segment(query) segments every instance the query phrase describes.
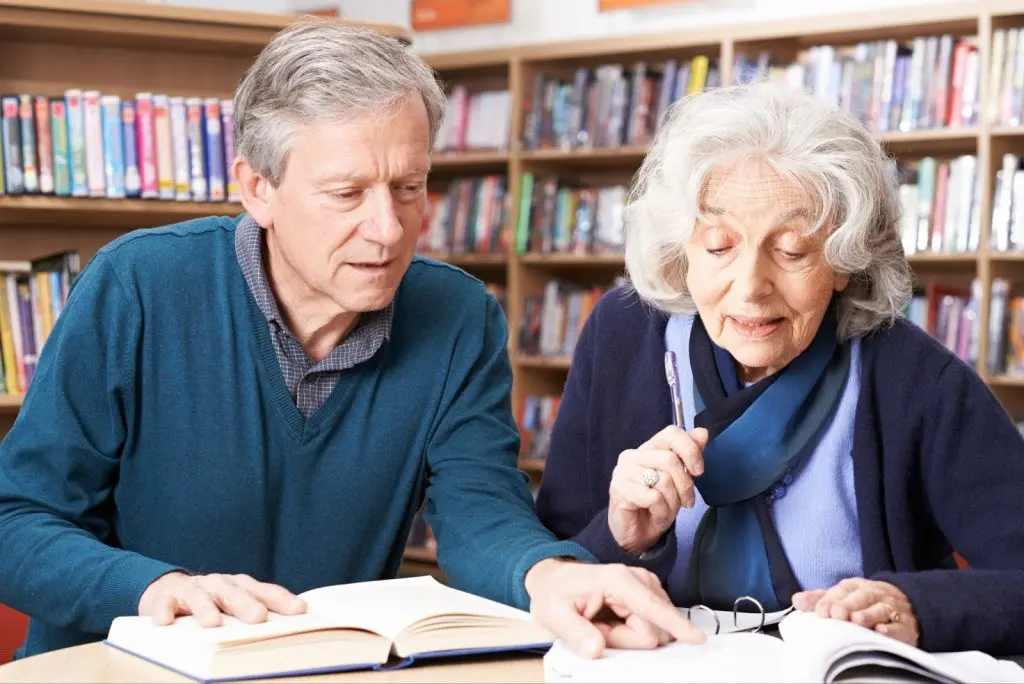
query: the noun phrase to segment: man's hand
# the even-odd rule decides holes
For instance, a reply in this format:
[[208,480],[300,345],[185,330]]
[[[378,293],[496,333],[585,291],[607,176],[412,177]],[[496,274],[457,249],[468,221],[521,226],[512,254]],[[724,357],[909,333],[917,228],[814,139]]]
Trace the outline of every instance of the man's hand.
[[531,599],[531,611],[537,621],[583,656],[594,658],[599,657],[605,648],[624,648],[647,649],[666,644],[673,639],[694,644],[704,643],[706,636],[690,623],[671,602],[656,576],[646,570],[618,565],[593,565],[558,559],[546,559],[533,566],[526,575],[525,584]]
[[892,584],[860,578],[847,578],[828,590],[821,589],[793,594],[793,605],[798,610],[809,612],[813,611],[821,617],[850,621],[916,647],[920,637],[917,619],[907,596],[898,588]]
[[138,610],[140,616],[151,616],[155,624],[163,625],[170,624],[178,615],[192,615],[199,624],[206,627],[216,627],[222,623],[222,614],[231,615],[247,623],[265,622],[270,611],[282,614],[298,614],[306,611],[306,603],[283,587],[260,582],[247,575],[219,575],[190,576],[176,571],[162,576],[149,585],[141,597]]

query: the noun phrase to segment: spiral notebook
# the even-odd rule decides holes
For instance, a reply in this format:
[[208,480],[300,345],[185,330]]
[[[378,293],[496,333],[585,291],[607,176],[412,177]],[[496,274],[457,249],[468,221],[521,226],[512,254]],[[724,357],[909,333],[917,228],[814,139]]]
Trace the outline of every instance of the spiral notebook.
[[675,643],[653,650],[609,650],[600,658],[590,659],[577,655],[558,640],[544,658],[544,681],[548,683],[592,682],[865,682],[934,682],[944,684],[976,682],[1024,683],[1024,668],[1010,661],[998,660],[979,652],[935,654],[926,652],[849,622],[820,618],[813,613],[789,612],[778,624],[780,638],[758,631],[738,631],[713,633],[703,645]]

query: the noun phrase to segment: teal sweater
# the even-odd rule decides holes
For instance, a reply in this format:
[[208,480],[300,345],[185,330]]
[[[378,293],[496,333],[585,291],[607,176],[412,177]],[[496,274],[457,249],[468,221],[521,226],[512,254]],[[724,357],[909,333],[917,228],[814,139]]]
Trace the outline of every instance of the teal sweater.
[[210,218],[125,235],[101,250],[78,279],[41,355],[36,375],[17,420],[0,447],[0,601],[33,618],[19,657],[101,639],[115,616],[134,614],[145,587],[159,575],[178,568],[197,573],[244,573],[301,592],[315,587],[395,576],[415,510],[427,496],[427,518],[439,541],[439,561],[453,586],[524,608],[529,602],[523,584],[526,571],[541,558],[563,556],[593,560],[578,544],[557,541],[537,520],[525,477],[517,468],[518,435],[511,413],[506,321],[497,303],[479,281],[452,267],[416,258],[397,292],[391,337],[374,357],[346,372],[325,404],[305,421],[292,401],[278,365],[265,320],[248,289],[236,259],[233,239],[237,218]]

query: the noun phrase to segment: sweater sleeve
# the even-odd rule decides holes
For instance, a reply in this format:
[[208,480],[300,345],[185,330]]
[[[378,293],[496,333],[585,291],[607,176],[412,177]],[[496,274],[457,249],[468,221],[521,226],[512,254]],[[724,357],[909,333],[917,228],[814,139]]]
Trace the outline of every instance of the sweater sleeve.
[[519,435],[512,415],[510,398],[512,375],[507,349],[508,332],[505,317],[493,296],[487,295],[485,313],[464,325],[427,453],[428,479],[425,517],[438,541],[438,560],[452,586],[524,609],[530,606],[524,582],[527,571],[542,559],[558,557],[594,562],[591,554],[575,543],[559,541],[539,522],[525,474],[518,468]]
[[177,568],[116,547],[114,500],[120,450],[129,432],[125,412],[131,401],[131,366],[141,318],[127,297],[107,259],[101,254],[78,276],[66,306],[49,335],[17,420],[0,446],[0,601],[45,623],[103,635],[115,616],[136,614],[140,596],[153,579]]
[[907,573],[880,573],[874,578],[897,585],[910,599],[920,624],[920,647],[930,651],[980,650],[999,655],[1024,655],[1024,528],[1020,521],[1020,502],[1024,500],[1024,441],[1000,404],[974,371],[951,359],[938,381],[940,391],[933,393],[931,410],[923,417],[919,472],[928,498],[925,502],[945,539],[970,563],[971,570],[935,570]]
[[603,468],[591,460],[600,458],[600,446],[591,442],[589,432],[596,417],[592,414],[590,402],[596,341],[602,339],[597,330],[600,313],[600,305],[585,323],[574,352],[572,364],[562,396],[552,435],[550,449],[538,498],[538,511],[543,523],[560,538],[572,540],[586,548],[602,563],[617,563],[648,569],[666,583],[676,557],[676,540],[672,529],[641,558],[627,552],[616,542],[608,524],[608,512],[610,479],[599,476]]

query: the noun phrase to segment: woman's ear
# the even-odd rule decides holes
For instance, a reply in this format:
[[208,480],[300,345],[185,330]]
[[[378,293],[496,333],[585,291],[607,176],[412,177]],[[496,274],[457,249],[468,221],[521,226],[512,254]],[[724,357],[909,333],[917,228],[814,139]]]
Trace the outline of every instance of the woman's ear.
[[834,290],[837,292],[843,292],[847,287],[851,278],[847,275],[837,274],[834,277]]

